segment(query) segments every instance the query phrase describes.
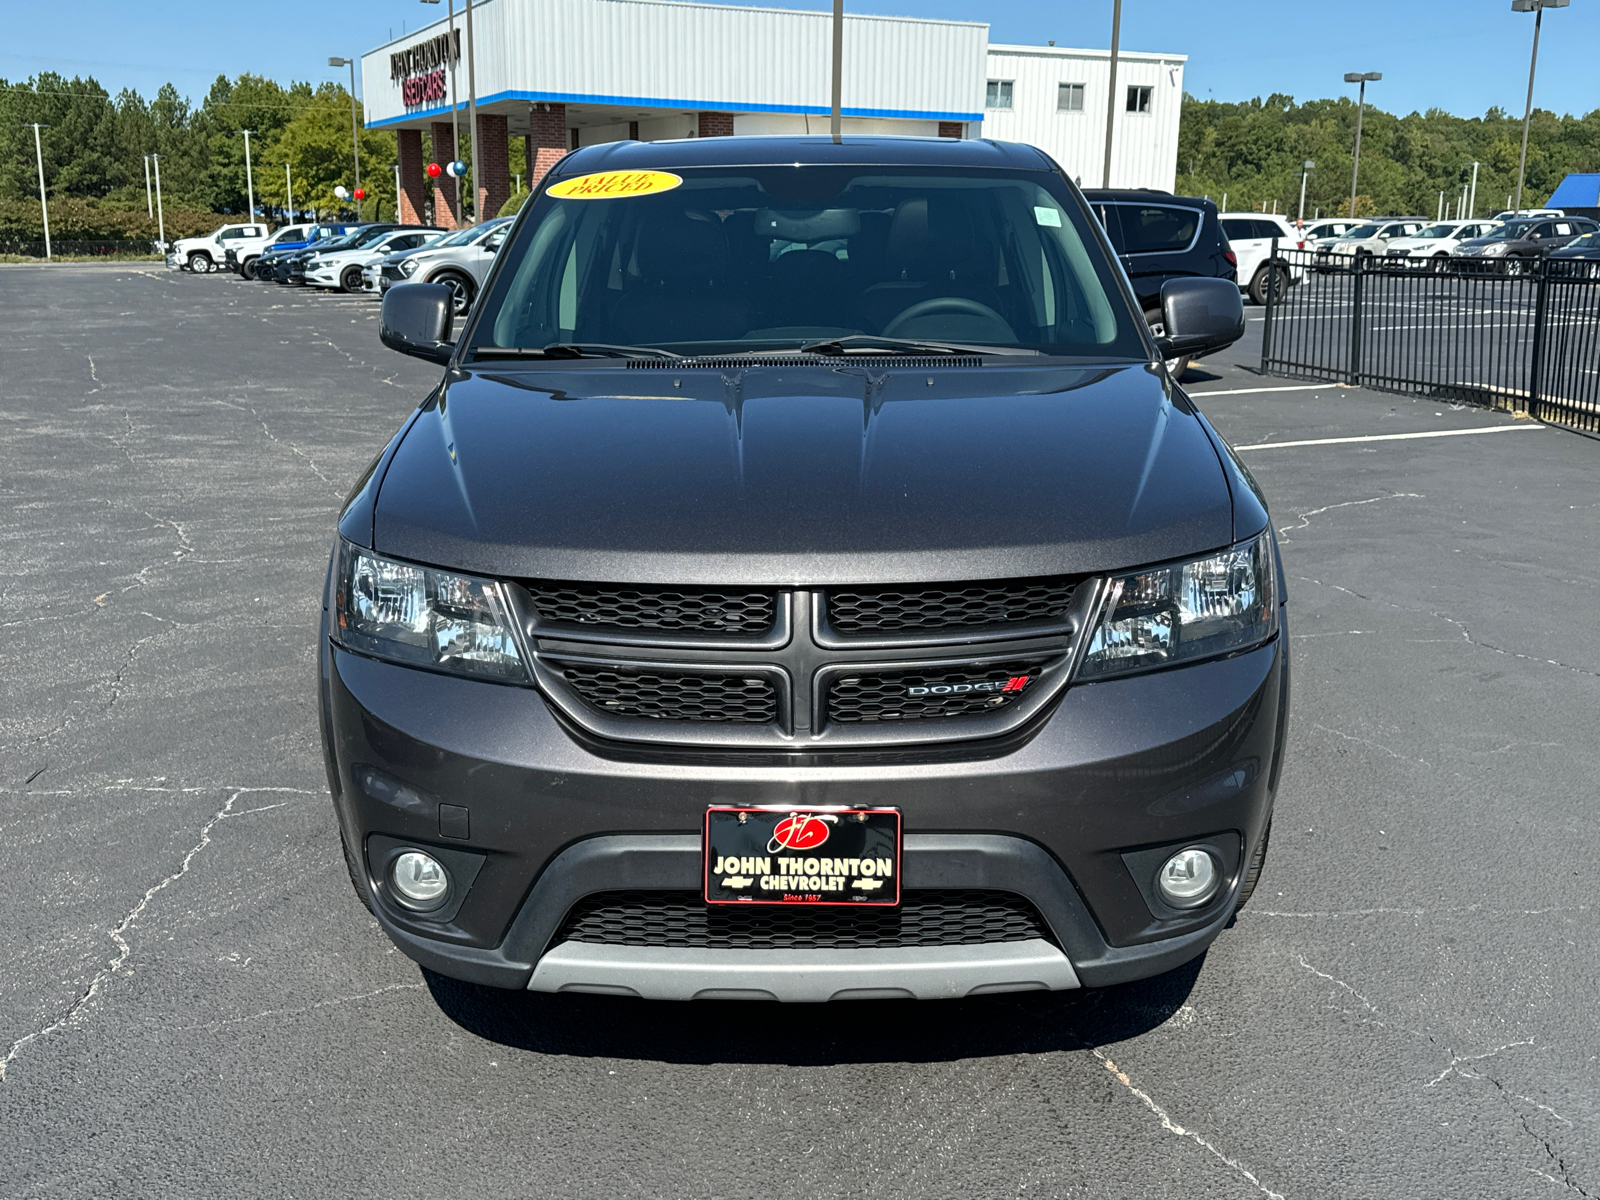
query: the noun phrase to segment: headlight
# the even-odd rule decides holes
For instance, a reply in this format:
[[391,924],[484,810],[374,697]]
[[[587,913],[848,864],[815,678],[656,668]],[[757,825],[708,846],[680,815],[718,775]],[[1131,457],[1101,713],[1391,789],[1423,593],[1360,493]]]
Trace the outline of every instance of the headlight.
[[1098,624],[1076,676],[1081,680],[1100,679],[1224,654],[1258,645],[1276,634],[1278,622],[1275,567],[1270,529],[1255,538],[1212,556],[1112,578]]
[[1482,255],[1499,257],[1506,254],[1509,248],[1509,244],[1505,242],[1496,242],[1485,245],[1476,252]]
[[337,640],[350,649],[388,659],[468,675],[525,681],[527,676],[511,630],[511,614],[498,583],[390,560],[346,544],[342,552],[337,595]]
[[409,259],[402,262],[400,269],[401,274],[407,277],[414,275],[419,268],[419,262],[414,259]]

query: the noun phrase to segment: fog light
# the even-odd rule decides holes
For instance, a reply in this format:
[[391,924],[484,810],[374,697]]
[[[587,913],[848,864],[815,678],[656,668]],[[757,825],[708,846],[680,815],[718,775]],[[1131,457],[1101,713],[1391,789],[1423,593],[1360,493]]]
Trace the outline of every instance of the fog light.
[[1217,891],[1221,879],[1216,860],[1206,849],[1189,848],[1177,852],[1163,864],[1157,875],[1157,887],[1162,899],[1171,906],[1178,908],[1196,907],[1210,900]]
[[391,868],[391,882],[401,901],[411,908],[426,909],[437,907],[444,901],[450,886],[448,873],[440,862],[428,854],[415,850],[402,853],[395,859]]

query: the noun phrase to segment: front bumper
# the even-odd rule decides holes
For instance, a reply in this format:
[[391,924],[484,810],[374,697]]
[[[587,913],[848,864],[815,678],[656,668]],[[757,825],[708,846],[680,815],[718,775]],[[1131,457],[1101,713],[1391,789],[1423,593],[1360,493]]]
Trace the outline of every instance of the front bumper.
[[[1288,701],[1286,629],[1271,644],[1231,658],[1132,678],[1071,687],[1028,733],[1005,743],[804,759],[619,747],[571,731],[536,691],[424,672],[350,654],[321,639],[322,724],[329,776],[341,827],[381,925],[405,954],[440,973],[500,987],[612,992],[658,998],[754,997],[797,1000],[883,996],[953,996],[995,991],[1106,985],[1168,971],[1203,951],[1228,923],[1250,855],[1269,819]],[[707,804],[865,805],[898,806],[904,815],[903,889],[996,889],[1026,896],[1049,927],[1050,939],[971,946],[853,950],[664,949],[556,940],[567,911],[587,894],[632,889],[698,890],[701,878],[700,827]],[[1126,857],[1193,841],[1222,847],[1226,884],[1214,900],[1195,912],[1160,911]],[[385,857],[403,842],[467,864],[465,893],[431,921],[394,904],[381,881]],[[391,782],[374,788],[374,769]]]

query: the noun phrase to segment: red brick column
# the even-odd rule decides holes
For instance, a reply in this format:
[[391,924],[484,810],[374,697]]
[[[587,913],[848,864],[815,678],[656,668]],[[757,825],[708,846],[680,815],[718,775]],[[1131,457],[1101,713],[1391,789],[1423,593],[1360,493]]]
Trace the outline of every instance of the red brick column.
[[941,121],[938,127],[938,136],[942,138],[951,138],[960,139],[963,135],[963,122]]
[[698,137],[732,136],[734,131],[734,114],[721,112],[699,112],[698,117]]
[[567,116],[564,103],[544,103],[532,106],[530,113],[530,132],[527,139],[528,185],[531,191],[548,170],[568,152]]
[[[456,205],[455,181],[447,173],[441,173],[434,182],[434,224],[453,231],[461,226],[461,215]],[[431,130],[434,160],[441,168],[446,168],[456,157],[454,128],[450,122],[433,122]]]
[[476,219],[480,222],[496,217],[511,195],[511,179],[509,169],[509,140],[506,115],[479,113],[473,143],[473,178],[476,191]]
[[423,224],[427,190],[423,159],[421,130],[402,129],[397,131],[397,147],[400,170],[401,192],[398,198],[398,216],[401,224]]

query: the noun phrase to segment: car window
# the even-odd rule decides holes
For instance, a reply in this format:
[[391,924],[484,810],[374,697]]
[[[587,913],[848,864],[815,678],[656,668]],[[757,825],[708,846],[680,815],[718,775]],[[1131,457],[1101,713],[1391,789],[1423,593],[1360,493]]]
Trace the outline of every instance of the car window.
[[1586,234],[1570,243],[1568,247],[1589,249],[1593,248],[1600,249],[1600,230]]
[[1118,204],[1123,251],[1131,254],[1185,251],[1195,241],[1201,214],[1198,210],[1161,205]]
[[[642,345],[698,354],[798,347],[814,340],[859,335],[1031,348],[1051,353],[1132,359],[1143,357],[1141,318],[1124,304],[1116,264],[1098,248],[1090,219],[1064,181],[1050,171],[820,166],[689,168],[673,174],[670,189],[626,197],[564,198],[545,191],[506,256],[474,330],[472,347],[540,348],[558,342]],[[1154,206],[1147,225],[1136,220],[1146,206],[1128,205],[1141,237],[1164,244],[1190,238],[1170,228],[1200,214]]]
[[1357,226],[1346,231],[1342,236],[1348,240],[1365,240],[1378,236],[1379,226],[1371,224]]
[[1572,227],[1569,223],[1559,222],[1555,226],[1555,232],[1556,236],[1570,236],[1574,232]]
[[1223,229],[1230,241],[1247,240],[1258,236],[1254,231],[1256,222],[1243,218],[1224,218],[1221,222]]

